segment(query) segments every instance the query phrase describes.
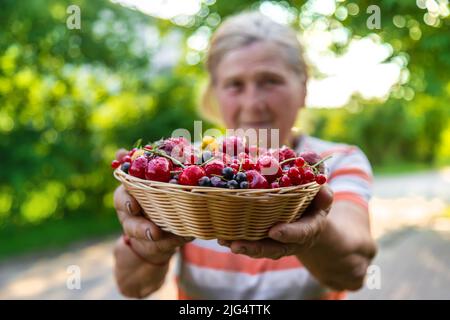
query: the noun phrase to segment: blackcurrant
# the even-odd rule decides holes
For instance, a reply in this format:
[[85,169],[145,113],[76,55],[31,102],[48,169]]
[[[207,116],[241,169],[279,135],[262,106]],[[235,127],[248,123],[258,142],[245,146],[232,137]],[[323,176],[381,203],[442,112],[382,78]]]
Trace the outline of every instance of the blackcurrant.
[[128,171],[131,165],[129,162],[126,162],[122,164],[121,168],[123,172],[128,173]]
[[222,174],[225,179],[229,180],[233,179],[234,173],[233,174],[233,169],[230,167],[226,167],[222,170]]
[[228,188],[231,189],[235,189],[239,188],[239,185],[237,181],[235,180],[231,180],[227,182]]
[[214,176],[210,178],[210,182],[213,187],[221,187],[220,185],[222,181],[220,177]]
[[248,189],[249,185],[247,181],[242,181],[239,186],[240,186],[241,189]]
[[204,176],[198,180],[198,184],[199,186],[208,187],[211,185],[211,181],[210,180],[207,176]]
[[235,175],[234,180],[235,180],[239,183],[244,182],[242,181],[247,181],[247,177],[245,173],[243,172],[239,172]]
[[169,183],[174,184],[178,184],[178,180],[176,179],[171,179],[169,182]]

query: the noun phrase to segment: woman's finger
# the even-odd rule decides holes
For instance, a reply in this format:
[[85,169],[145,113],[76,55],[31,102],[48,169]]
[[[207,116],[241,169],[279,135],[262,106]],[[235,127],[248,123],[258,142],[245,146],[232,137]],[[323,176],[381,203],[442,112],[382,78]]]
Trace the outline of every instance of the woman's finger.
[[230,248],[233,253],[238,253],[247,255],[254,258],[263,258],[278,259],[282,257],[287,255],[292,254],[290,244],[285,244],[275,241],[271,239],[264,239],[257,241],[234,241],[230,244]]
[[130,216],[137,216],[141,215],[142,210],[138,203],[125,189],[123,185],[121,185],[115,190],[114,197],[114,205],[118,215],[118,217],[121,223],[125,220],[124,219]]
[[163,231],[150,220],[141,216],[129,216],[124,219],[122,223],[123,229],[125,234],[132,238],[149,241],[159,241],[163,236]]
[[319,190],[315,197],[311,203],[307,210],[317,209],[321,209],[327,211],[325,212],[329,212],[329,211],[333,202],[333,192],[331,188],[326,184],[324,184]]
[[285,243],[305,244],[306,245],[311,246],[318,236],[324,229],[326,225],[328,212],[324,210],[319,209],[308,213],[308,214],[296,221],[291,223],[279,224],[270,229],[269,233],[269,237],[277,241]]

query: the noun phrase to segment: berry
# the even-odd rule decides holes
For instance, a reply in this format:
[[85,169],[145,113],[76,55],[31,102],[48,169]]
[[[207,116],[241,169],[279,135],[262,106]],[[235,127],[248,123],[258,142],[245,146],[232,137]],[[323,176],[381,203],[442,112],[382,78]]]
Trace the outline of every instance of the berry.
[[153,149],[153,146],[148,144],[144,146],[144,149],[151,150]]
[[230,180],[232,179],[234,175],[233,168],[229,167],[225,167],[222,171],[222,174],[225,179]]
[[231,180],[227,182],[227,185],[229,189],[235,189],[239,188],[239,186],[238,182],[234,180]]
[[120,165],[120,161],[117,160],[113,160],[111,164],[111,167],[114,169],[118,168]]
[[211,182],[209,178],[210,177],[204,176],[202,177],[198,180],[198,185],[201,186],[207,187],[211,186]]
[[145,179],[145,174],[148,163],[148,159],[144,156],[140,156],[133,161],[130,168],[129,169],[129,174],[136,177],[143,179]]
[[242,168],[244,171],[253,170],[257,167],[256,166],[254,162],[250,159],[249,158],[245,158],[242,163]]
[[199,179],[206,175],[205,171],[202,167],[195,165],[185,167],[182,172],[179,176],[179,183],[182,185],[187,185],[196,186],[198,183]]
[[139,149],[136,148],[134,148],[128,152],[128,154],[131,158],[132,157],[134,153]]
[[219,187],[220,183],[221,182],[222,182],[221,178],[216,176],[214,176],[210,178],[210,180],[211,186],[215,187]]
[[294,163],[295,163],[296,166],[300,168],[304,166],[305,165],[305,161],[304,158],[300,157],[299,157],[297,158],[296,158]]
[[210,177],[215,174],[216,175],[222,175],[222,170],[224,169],[224,165],[222,161],[215,159],[205,165],[204,168],[207,176]]
[[125,162],[131,163],[131,157],[129,155],[125,155],[122,159],[122,163],[127,163]]
[[122,164],[121,169],[123,172],[128,173],[129,167],[130,169],[130,163],[128,162],[126,162]]
[[[296,157],[296,153],[291,149],[285,146],[283,146],[280,150],[281,155],[285,158],[284,159],[279,161],[282,161],[286,159],[294,158]],[[288,164],[290,164],[293,162],[289,161]]]
[[249,187],[249,183],[246,181],[242,181],[239,185],[240,189],[248,189]]
[[254,170],[250,170],[246,172],[247,178],[248,183],[249,181],[249,185],[250,189],[267,189],[269,188],[269,184],[264,176],[259,173],[258,171]]
[[[300,154],[300,155],[309,165],[313,165],[321,160],[321,157],[316,153],[312,151],[307,151]],[[318,165],[318,169],[320,173],[324,173],[325,171],[325,165],[322,161],[322,163]]]
[[189,141],[183,137],[174,137],[163,140],[159,145],[159,149],[164,150],[167,154],[171,155],[172,152],[175,147],[178,147],[175,153],[181,156],[183,152],[184,146],[188,146],[189,145]]
[[290,178],[286,175],[283,175],[280,179],[279,183],[280,187],[287,187],[292,186],[292,182]]
[[167,159],[163,157],[156,157],[156,158],[149,160],[147,166],[145,173],[145,178],[149,180],[164,182],[168,182],[171,178],[171,174],[170,172],[172,168],[172,163]]
[[308,183],[313,181],[315,180],[315,176],[312,170],[308,168],[304,170],[303,175],[303,181],[304,183]]
[[247,177],[245,173],[243,172],[239,172],[235,175],[234,179],[239,183],[246,181],[247,181]]
[[300,170],[296,167],[290,167],[287,174],[291,181],[293,185],[300,185],[302,181],[301,170]]
[[170,182],[168,183],[174,184],[178,184],[178,180],[176,179],[172,179],[168,181]]
[[272,182],[271,184],[271,188],[274,189],[281,187],[280,186],[278,182]]
[[325,175],[323,174],[318,174],[315,179],[316,183],[320,184],[321,185],[325,183],[326,183],[327,179]]
[[236,174],[239,170],[239,164],[233,163],[229,166],[235,171]]
[[262,156],[259,160],[258,158],[257,166],[258,170],[262,173],[269,183],[274,181],[277,177],[281,176],[282,172],[279,163],[274,157],[270,156]]

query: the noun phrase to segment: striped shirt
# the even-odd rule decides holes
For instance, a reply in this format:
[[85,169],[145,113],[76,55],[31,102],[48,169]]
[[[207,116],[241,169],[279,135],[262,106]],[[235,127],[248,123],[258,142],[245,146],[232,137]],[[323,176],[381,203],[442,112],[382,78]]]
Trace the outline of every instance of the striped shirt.
[[[276,260],[264,258],[257,259],[242,255],[232,253],[229,248],[221,246],[214,240],[205,240],[197,239],[182,247],[179,252],[176,278],[180,299],[228,299],[232,300],[243,299],[337,299],[343,298],[344,294],[340,292],[332,292],[321,286],[295,256],[289,256]],[[310,136],[302,136],[299,140],[295,152],[301,152],[311,150],[323,157],[333,155],[325,162],[328,169],[328,182],[334,193],[334,201],[350,201],[367,209],[371,193],[372,173],[370,164],[363,152],[358,147],[324,141]]]

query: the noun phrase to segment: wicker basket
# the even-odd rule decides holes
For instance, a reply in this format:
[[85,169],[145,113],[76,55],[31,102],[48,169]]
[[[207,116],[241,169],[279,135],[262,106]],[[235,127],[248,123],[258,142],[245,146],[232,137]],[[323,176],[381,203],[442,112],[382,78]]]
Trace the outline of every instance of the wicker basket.
[[320,189],[320,185],[314,182],[305,185],[271,189],[227,189],[207,187],[185,186],[140,179],[126,174],[119,168],[114,171],[114,176],[123,184],[126,189],[138,202],[149,219],[166,231],[182,236],[191,236],[206,240],[213,239],[236,240],[240,239],[249,240],[257,240],[267,237],[268,231],[275,224],[281,222],[291,222],[297,220],[305,210]]

